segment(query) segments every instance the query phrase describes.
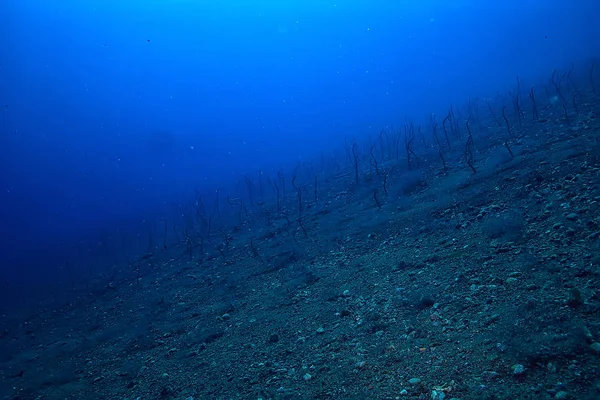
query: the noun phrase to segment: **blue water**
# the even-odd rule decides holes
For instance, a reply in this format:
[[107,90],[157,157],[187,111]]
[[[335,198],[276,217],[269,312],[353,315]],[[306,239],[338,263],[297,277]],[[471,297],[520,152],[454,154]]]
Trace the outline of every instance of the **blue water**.
[[600,0],[194,0],[0,0],[0,399],[147,399],[525,399],[598,399],[600,223],[598,168],[600,123]]
[[[181,209],[196,202],[198,192],[211,209],[226,206],[226,198],[245,196],[245,175],[257,186],[262,178],[267,202],[274,198],[267,182],[284,170],[291,191],[290,176],[298,164],[314,164],[318,170],[323,159],[346,160],[344,140],[374,140],[383,127],[401,127],[406,120],[427,121],[431,113],[444,116],[450,104],[462,104],[469,98],[490,98],[514,88],[518,78],[533,85],[546,79],[555,68],[568,68],[569,63],[584,63],[600,52],[599,6],[594,0],[417,1],[153,1],[3,0],[0,4],[0,100],[1,104],[0,263],[5,307],[10,308],[39,294],[83,283],[89,278],[160,246],[163,220],[172,226],[181,221]],[[169,228],[169,244],[177,241]],[[307,172],[302,183],[312,182]]]

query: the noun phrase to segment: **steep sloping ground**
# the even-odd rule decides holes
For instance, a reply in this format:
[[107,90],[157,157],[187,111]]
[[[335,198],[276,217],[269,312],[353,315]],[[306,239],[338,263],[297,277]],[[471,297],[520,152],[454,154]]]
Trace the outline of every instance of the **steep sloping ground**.
[[547,110],[547,119],[523,126],[511,142],[514,157],[509,156],[502,139],[494,140],[493,128],[475,154],[476,174],[457,159],[445,174],[434,162],[416,172],[399,173],[390,179],[388,196],[379,192],[381,209],[375,203],[369,181],[374,179],[372,170],[355,186],[352,175],[329,180],[321,200],[325,205],[307,212],[306,230],[282,228],[284,220],[238,232],[225,255],[198,260],[183,256],[180,246],[155,256],[151,270],[138,279],[128,277],[97,288],[94,293],[59,310],[43,312],[2,333],[1,392],[3,399],[392,399],[400,398],[521,399],[592,399],[600,397],[600,275],[600,125],[594,114],[595,103],[582,106],[577,117],[568,122]]

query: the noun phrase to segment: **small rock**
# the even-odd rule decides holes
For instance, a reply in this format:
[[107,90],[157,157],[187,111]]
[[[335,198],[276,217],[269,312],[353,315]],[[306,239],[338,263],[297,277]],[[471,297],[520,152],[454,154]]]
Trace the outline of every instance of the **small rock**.
[[514,366],[513,364],[512,371],[514,376],[522,376],[525,372],[525,367],[521,364],[515,364]]
[[325,329],[322,327],[320,327],[316,330],[317,334],[323,334],[325,333]]
[[583,303],[582,295],[579,289],[575,288],[572,288],[569,293],[569,297],[567,301],[567,305],[572,308],[575,308],[580,306],[584,304]]
[[495,371],[484,371],[482,374],[482,379],[485,381],[492,381],[497,379],[501,376]]
[[310,373],[306,373],[303,377],[304,380],[307,381],[311,380],[312,379],[312,375]]
[[433,390],[431,394],[431,399],[434,400],[444,400],[446,396],[445,392],[444,392],[440,390]]

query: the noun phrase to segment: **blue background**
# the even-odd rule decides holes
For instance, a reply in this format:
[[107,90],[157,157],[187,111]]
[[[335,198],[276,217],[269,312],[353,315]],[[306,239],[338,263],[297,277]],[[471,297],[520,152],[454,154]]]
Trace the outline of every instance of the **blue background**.
[[532,84],[548,78],[553,69],[583,61],[599,53],[599,2],[590,0],[422,1],[74,1],[3,0],[0,4],[0,101],[2,106],[0,160],[0,252],[2,282],[46,283],[65,278],[59,273],[67,260],[110,262],[89,248],[116,234],[143,242],[144,223],[170,215],[175,204],[188,202],[196,189],[205,192],[233,185],[246,173],[292,167],[300,160],[318,158],[320,153],[343,150],[344,137],[376,135],[384,125],[400,125],[406,116],[422,120],[432,112],[442,115],[451,103],[464,103],[469,96],[490,97],[514,87],[517,76]]

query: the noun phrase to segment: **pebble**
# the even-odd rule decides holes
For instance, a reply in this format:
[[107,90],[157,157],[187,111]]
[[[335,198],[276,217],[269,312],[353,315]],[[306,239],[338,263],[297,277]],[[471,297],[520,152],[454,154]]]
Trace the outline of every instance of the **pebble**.
[[312,375],[310,373],[306,373],[303,377],[304,380],[307,381],[311,380],[312,379]]
[[577,220],[578,216],[576,213],[569,213],[566,217],[568,221],[573,221]]
[[524,374],[525,372],[525,367],[521,364],[515,364],[514,366],[513,364],[512,371],[514,376],[520,376]]
[[443,391],[433,390],[431,394],[431,399],[434,400],[444,400],[446,396],[446,395]]
[[279,336],[277,334],[274,334],[270,335],[269,339],[269,343],[277,343],[279,340]]

